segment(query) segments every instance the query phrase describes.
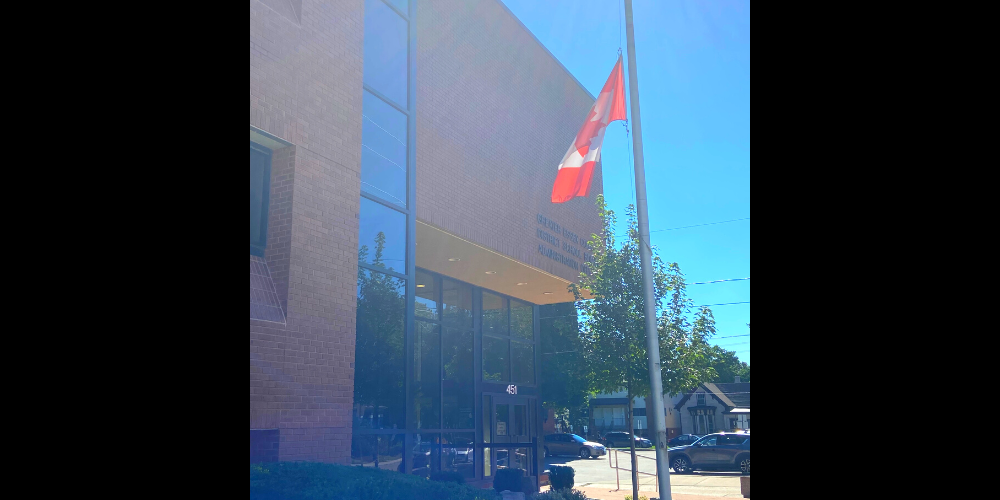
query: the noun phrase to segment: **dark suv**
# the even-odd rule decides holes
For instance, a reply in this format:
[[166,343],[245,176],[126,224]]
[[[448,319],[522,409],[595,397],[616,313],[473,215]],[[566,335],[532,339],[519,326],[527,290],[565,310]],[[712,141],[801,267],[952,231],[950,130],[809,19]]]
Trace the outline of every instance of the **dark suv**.
[[702,437],[691,434],[686,434],[675,437],[668,442],[669,447],[675,447],[688,445],[692,444]]
[[[610,448],[622,447],[625,448],[630,447],[629,440],[629,434],[626,432],[610,432],[604,435],[604,443]],[[652,443],[650,440],[633,435],[636,448],[648,448],[652,447]]]
[[695,470],[739,470],[745,475],[750,475],[750,435],[746,433],[716,433],[704,437],[690,445],[668,449],[670,467],[676,472],[682,474],[689,473]]

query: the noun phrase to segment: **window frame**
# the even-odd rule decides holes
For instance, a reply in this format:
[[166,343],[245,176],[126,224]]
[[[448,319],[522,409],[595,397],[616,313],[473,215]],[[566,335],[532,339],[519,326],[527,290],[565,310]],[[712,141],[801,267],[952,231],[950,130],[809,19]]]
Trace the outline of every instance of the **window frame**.
[[250,255],[252,255],[264,258],[267,244],[268,234],[269,204],[271,181],[273,157],[273,153],[271,149],[250,141],[250,147],[251,151],[266,156],[265,173],[262,186],[261,201],[260,244],[250,243]]

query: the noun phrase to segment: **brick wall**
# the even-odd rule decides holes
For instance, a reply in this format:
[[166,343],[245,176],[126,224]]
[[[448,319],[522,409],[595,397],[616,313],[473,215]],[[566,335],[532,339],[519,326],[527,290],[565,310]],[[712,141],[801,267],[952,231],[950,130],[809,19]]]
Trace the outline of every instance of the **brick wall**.
[[[250,124],[295,145],[276,151],[272,163],[268,242],[265,257],[286,316],[286,325],[250,320],[250,429],[279,430],[278,459],[349,462],[354,368],[364,22],[363,0],[312,0],[290,4],[250,0]],[[536,214],[541,213],[583,237],[598,228],[592,197],[554,206],[548,200],[558,163],[594,101],[497,0],[419,0],[417,90],[417,215],[422,220],[558,276],[573,279],[577,273],[537,253]],[[600,172],[593,191],[602,192]]]
[[584,238],[600,228],[593,197],[604,191],[599,168],[590,197],[552,205],[550,196],[558,165],[595,100],[576,81],[498,0],[419,0],[417,13],[418,41],[417,72],[417,211],[418,219],[535,267],[573,281],[579,273],[538,253],[537,214],[542,214]]
[[363,44],[363,0],[350,0],[297,2],[291,11],[282,10],[283,4],[250,0],[250,124],[295,145],[275,152],[272,164],[272,185],[266,258],[287,316],[287,325],[250,321],[250,429],[280,429],[279,459],[284,460],[315,460],[340,463],[349,462],[353,370],[357,232],[358,228]]

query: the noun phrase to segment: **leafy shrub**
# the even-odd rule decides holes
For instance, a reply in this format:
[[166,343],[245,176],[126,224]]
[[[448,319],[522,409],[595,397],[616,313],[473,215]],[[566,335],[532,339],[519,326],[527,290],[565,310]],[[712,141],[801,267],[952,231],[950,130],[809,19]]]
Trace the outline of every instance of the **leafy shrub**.
[[357,467],[312,463],[277,463],[250,465],[250,500],[310,500],[314,499],[335,500],[499,500],[495,492],[449,482],[433,482],[426,479],[397,472],[366,467]]
[[465,484],[465,478],[460,472],[454,471],[444,471],[442,472],[437,472],[430,474],[430,480],[438,482],[452,482],[458,484]]
[[499,469],[496,473],[494,481],[494,490],[500,492],[508,490],[514,492],[520,492],[522,489],[522,478],[524,475],[524,470],[509,468],[507,469]]
[[566,490],[551,490],[545,493],[537,494],[532,497],[533,500],[588,500],[585,494],[577,490],[564,489]]
[[[644,496],[645,495],[640,495],[639,500],[648,500],[648,497]],[[632,500],[632,495],[626,495],[625,498],[625,500]]]
[[550,477],[551,485],[553,490],[572,489],[575,483],[575,471],[572,467],[564,466],[552,466],[550,469]]

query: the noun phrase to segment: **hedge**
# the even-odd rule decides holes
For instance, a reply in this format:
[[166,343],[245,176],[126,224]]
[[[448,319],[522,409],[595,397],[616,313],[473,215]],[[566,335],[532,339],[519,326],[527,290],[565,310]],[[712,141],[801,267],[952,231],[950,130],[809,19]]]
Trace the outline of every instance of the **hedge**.
[[575,483],[575,471],[572,467],[564,466],[552,466],[550,469],[550,479],[552,490],[572,489]]
[[565,490],[551,490],[547,492],[534,495],[531,499],[535,500],[588,500],[587,496],[583,493],[577,490],[563,489]]
[[431,500],[499,500],[498,495],[494,491],[448,482],[437,482],[397,472],[366,467],[355,467],[327,464],[297,462],[250,465],[250,500]]

